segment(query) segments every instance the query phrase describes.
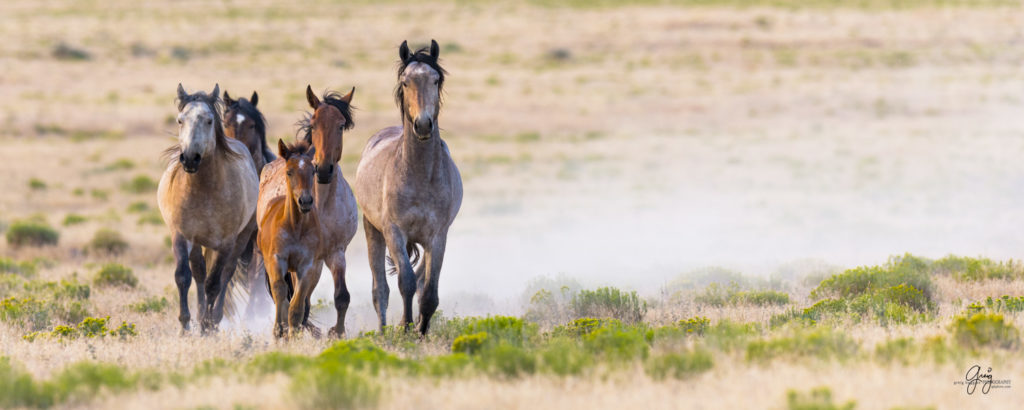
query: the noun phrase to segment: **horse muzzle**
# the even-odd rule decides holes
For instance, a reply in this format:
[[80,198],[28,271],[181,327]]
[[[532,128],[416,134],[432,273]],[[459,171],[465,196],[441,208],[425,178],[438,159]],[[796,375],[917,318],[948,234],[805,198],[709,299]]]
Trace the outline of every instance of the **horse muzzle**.
[[418,138],[422,141],[428,140],[432,137],[433,124],[433,119],[427,116],[422,115],[417,117],[413,125]]
[[313,206],[313,197],[304,195],[299,198],[298,203],[299,209],[301,213],[305,214],[311,211]]
[[201,161],[201,155],[197,153],[193,155],[185,156],[187,154],[183,153],[179,155],[179,161],[182,165],[183,169],[188,173],[194,173],[198,171],[198,168]]

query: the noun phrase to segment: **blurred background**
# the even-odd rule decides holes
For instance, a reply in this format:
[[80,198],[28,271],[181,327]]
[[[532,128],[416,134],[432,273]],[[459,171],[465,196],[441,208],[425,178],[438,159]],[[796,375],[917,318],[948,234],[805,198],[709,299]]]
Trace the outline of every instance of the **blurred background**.
[[[127,262],[146,266],[154,288],[173,287],[166,231],[155,210],[155,184],[163,170],[159,152],[175,141],[175,86],[208,91],[216,84],[236,98],[258,90],[271,144],[295,137],[295,123],[307,109],[303,89],[344,91],[355,86],[355,128],[345,134],[343,173],[352,182],[363,144],[378,129],[399,123],[393,96],[398,44],[440,42],[442,64],[449,72],[439,124],[464,179],[466,199],[451,232],[441,283],[441,308],[450,315],[519,311],[526,286],[538,278],[569,277],[589,286],[614,285],[652,294],[682,273],[713,265],[764,277],[883,262],[888,256],[908,252],[935,258],[950,254],[1021,258],[1024,241],[1024,169],[1019,158],[1024,149],[1024,15],[1017,2],[779,0],[629,1],[453,1],[402,2],[114,1],[4,1],[0,7],[0,221],[40,214],[54,224],[65,222],[59,248],[41,251],[77,260],[88,257],[77,252],[98,228],[118,230],[130,240]],[[362,232],[348,249],[348,281],[354,304],[369,312],[370,281]],[[329,296],[332,284],[326,274],[316,295]],[[66,223],[71,214],[83,216],[82,222]]]

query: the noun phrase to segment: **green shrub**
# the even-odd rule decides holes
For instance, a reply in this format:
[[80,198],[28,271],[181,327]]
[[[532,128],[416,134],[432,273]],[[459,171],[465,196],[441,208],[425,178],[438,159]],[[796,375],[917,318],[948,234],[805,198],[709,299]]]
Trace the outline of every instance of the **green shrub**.
[[121,158],[109,164],[102,169],[105,171],[128,170],[133,169],[135,165],[133,161],[127,158]]
[[358,373],[346,366],[340,364],[326,363],[321,363],[312,370],[298,373],[292,379],[290,387],[293,398],[305,408],[336,408],[343,409],[354,408],[375,407],[381,397],[381,386],[377,382],[362,374]]
[[105,201],[108,199],[109,195],[108,191],[100,189],[92,189],[91,191],[90,189],[90,194],[93,198],[101,201]]
[[170,306],[170,302],[164,297],[159,297],[151,296],[140,301],[129,305],[128,308],[134,312],[143,313],[160,313]]
[[685,379],[699,374],[711,369],[713,366],[713,360],[711,354],[703,350],[696,350],[691,352],[672,353],[656,356],[649,359],[645,366],[645,370],[648,375],[655,379],[662,380],[668,377],[672,377],[678,379]]
[[150,210],[148,203],[144,201],[137,201],[130,204],[126,209],[127,212],[132,213],[139,213],[144,212]]
[[0,392],[0,408],[49,407],[53,405],[52,397],[43,392],[28,372],[14,366],[8,357],[0,356]]
[[19,275],[26,278],[35,276],[37,269],[36,263],[32,261],[24,261],[20,262],[6,258],[0,258],[0,273],[7,273]]
[[112,330],[107,327],[109,320],[109,316],[101,318],[89,317],[84,318],[81,322],[74,326],[56,325],[51,332],[31,332],[23,336],[24,340],[33,341],[40,337],[63,338],[68,338],[72,339],[81,337],[92,338],[111,336],[123,339],[129,337],[136,336],[137,332],[134,324],[122,322],[121,325]]
[[1006,262],[996,262],[986,258],[959,257],[950,255],[934,262],[932,266],[933,271],[940,274],[949,274],[959,281],[973,281],[989,279],[997,279],[1006,280],[1024,278],[1024,270],[1020,264],[1010,260]]
[[489,316],[484,318],[468,318],[462,328],[462,335],[470,335],[482,332],[488,333],[486,339],[488,345],[505,344],[516,346],[523,346],[536,339],[538,335],[537,325],[518,318],[506,316]]
[[59,238],[59,233],[43,221],[32,219],[26,220],[16,221],[9,226],[6,234],[6,239],[9,245],[13,247],[32,246],[41,246],[56,245]]
[[1016,349],[1020,344],[1020,338],[1018,329],[1004,319],[1001,314],[989,313],[976,313],[969,316],[961,315],[954,317],[951,327],[953,336],[960,345],[974,350],[984,347],[993,347],[1007,349]]
[[930,361],[941,364],[950,361],[960,360],[964,355],[964,351],[950,346],[942,336],[932,336],[919,343],[911,338],[900,338],[888,340],[877,345],[874,354],[875,359],[885,364],[898,363],[904,365],[914,364],[925,361]]
[[710,320],[705,317],[694,317],[687,319],[683,319],[676,323],[678,328],[679,328],[687,334],[692,334],[700,336],[704,334],[705,330],[710,326]]
[[145,175],[139,175],[121,185],[123,190],[130,193],[139,194],[155,191],[159,184],[151,178]]
[[583,336],[583,347],[592,354],[596,356],[612,362],[621,362],[646,358],[649,351],[649,346],[647,334],[636,328],[603,327]]
[[563,337],[558,337],[548,341],[540,352],[541,369],[559,376],[578,375],[594,364],[593,356],[585,350],[582,347],[578,341]]
[[917,323],[927,321],[935,310],[936,304],[927,299],[923,292],[909,285],[900,284],[896,286],[876,289],[850,297],[837,299],[824,299],[807,308],[801,309],[792,309],[785,313],[774,315],[769,320],[771,327],[777,327],[794,321],[807,325],[814,325],[821,321],[841,322],[847,319],[858,321],[865,320],[872,320],[883,326],[896,324]]
[[473,354],[479,352],[486,344],[488,337],[488,332],[479,332],[474,334],[458,336],[453,342],[451,349],[452,353],[460,353]]
[[731,282],[728,287],[724,287],[717,283],[712,283],[707,286],[704,291],[694,296],[694,302],[700,304],[718,307],[730,305],[731,306],[750,305],[759,306],[782,305],[788,304],[790,300],[789,295],[780,291],[768,290],[741,291],[739,285],[735,282]]
[[0,302],[0,321],[6,322],[28,327],[33,330],[42,329],[49,325],[52,311],[46,302],[30,297],[26,297],[20,298],[12,296]]
[[1009,313],[1014,313],[1024,311],[1024,296],[1013,297],[1004,295],[999,298],[988,297],[984,301],[971,303],[966,309],[968,314],[986,311]]
[[480,353],[474,356],[478,368],[490,374],[507,377],[515,377],[526,374],[533,374],[537,368],[537,358],[533,353],[519,346],[507,344],[499,344],[487,349],[482,350]]
[[618,319],[626,323],[640,323],[647,311],[647,302],[641,299],[635,291],[625,292],[613,287],[603,287],[593,291],[583,290],[573,296],[571,303],[571,312],[575,318],[585,318],[590,317]]
[[769,339],[752,341],[747,345],[746,356],[748,361],[766,362],[781,357],[809,357],[823,359],[836,359],[843,360],[853,355],[858,350],[858,344],[845,334],[826,328],[814,328],[812,329],[797,329],[791,334]]
[[579,338],[591,333],[596,330],[603,327],[623,327],[622,322],[616,319],[608,319],[580,318],[563,325],[558,326],[553,329],[551,333],[554,336],[564,336],[574,338]]
[[128,242],[124,240],[120,232],[104,228],[97,231],[86,247],[87,250],[98,254],[115,255],[119,255],[126,251],[129,247]]
[[114,263],[109,263],[102,266],[96,275],[95,282],[98,286],[125,286],[134,288],[138,285],[138,280],[130,268],[120,264]]
[[72,213],[66,215],[62,223],[63,226],[69,226],[81,224],[87,221],[87,217],[77,214]]
[[139,225],[154,225],[161,226],[165,223],[161,214],[158,210],[151,210],[139,216],[137,223]]
[[44,190],[48,187],[46,183],[40,179],[34,177],[29,179],[28,184],[29,188],[33,190]]
[[907,285],[921,291],[929,301],[934,301],[934,285],[929,274],[929,261],[907,254],[901,257],[892,257],[884,266],[860,267],[847,270],[840,274],[831,276],[820,283],[811,293],[812,298],[822,298],[830,296],[842,298],[855,297],[875,290]]
[[707,328],[703,337],[706,345],[724,351],[730,351],[738,349],[745,348],[751,339],[761,334],[760,326],[755,323],[740,323],[725,319]]
[[263,376],[275,373],[282,373],[289,374],[307,368],[313,363],[313,359],[307,356],[292,354],[281,352],[270,352],[253,357],[245,366],[245,373],[251,375]]
[[856,406],[856,402],[851,400],[843,404],[834,404],[831,391],[828,387],[819,387],[814,389],[809,393],[801,393],[791,389],[787,393],[787,406],[789,410],[853,410]]
[[564,322],[571,319],[568,306],[573,296],[581,289],[581,285],[576,281],[565,276],[556,278],[543,277],[532,280],[527,286],[522,299],[527,308],[524,318],[531,322],[547,325],[551,325]]

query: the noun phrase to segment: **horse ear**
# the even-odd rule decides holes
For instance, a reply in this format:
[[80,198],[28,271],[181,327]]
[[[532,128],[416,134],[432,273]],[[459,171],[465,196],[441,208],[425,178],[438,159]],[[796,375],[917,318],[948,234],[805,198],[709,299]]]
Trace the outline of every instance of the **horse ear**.
[[402,63],[405,63],[408,59],[410,55],[410,51],[408,47],[407,41],[403,41],[399,49],[399,56]]
[[235,104],[235,100],[231,99],[227,90],[226,89],[223,93],[223,97],[225,102],[228,106]]
[[258,101],[258,94],[254,91],[250,99],[250,103],[255,107],[257,105]]
[[438,43],[434,40],[432,38],[431,43],[430,50],[430,54],[435,61],[439,56],[439,48]]
[[307,96],[307,100],[311,108],[315,110],[319,107],[320,103],[318,98],[312,90],[310,85],[307,85],[306,96]]
[[282,140],[278,140],[278,152],[281,158],[283,158],[287,160],[290,154],[288,151],[288,148],[285,142],[281,139]]
[[305,155],[310,156],[315,156],[316,149],[314,145],[310,145],[305,154]]
[[353,87],[350,91],[350,92],[345,95],[341,97],[341,100],[345,102],[350,104],[354,95],[355,87]]
[[220,93],[219,86],[219,84],[215,84],[215,86],[212,92],[211,93],[212,98],[215,100],[219,97]]
[[179,83],[177,89],[177,97],[180,101],[184,101],[188,96],[181,83]]

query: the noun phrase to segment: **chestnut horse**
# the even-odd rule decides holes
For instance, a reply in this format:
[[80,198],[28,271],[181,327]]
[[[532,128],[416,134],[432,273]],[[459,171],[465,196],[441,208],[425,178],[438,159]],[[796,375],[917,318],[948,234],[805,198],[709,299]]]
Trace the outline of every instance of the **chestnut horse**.
[[[430,320],[438,305],[438,282],[446,245],[447,233],[460,208],[463,192],[460,174],[450,155],[447,145],[440,137],[438,122],[442,90],[446,72],[438,63],[439,48],[435,40],[427,51],[426,47],[411,54],[406,41],[399,48],[400,63],[395,98],[399,108],[402,125],[383,129],[369,139],[359,162],[354,188],[363,214],[363,225],[367,241],[369,261],[373,276],[373,300],[382,330],[385,325],[389,291],[385,275],[386,250],[397,267],[399,289],[403,299],[403,323],[406,328],[412,323],[412,298],[416,292],[419,300],[419,332],[426,335]],[[415,270],[409,256],[417,252],[417,244],[424,249],[424,257]]]
[[[310,117],[300,122],[301,129],[305,134],[305,140],[315,148],[312,164],[316,172],[316,182],[314,196],[322,230],[320,235],[323,244],[317,257],[317,272],[321,272],[324,262],[331,272],[334,282],[334,299],[337,315],[336,325],[330,329],[330,334],[339,337],[345,333],[345,318],[350,301],[350,296],[345,279],[347,265],[345,253],[358,228],[357,207],[351,188],[344,178],[338,165],[342,154],[343,132],[354,127],[350,104],[354,94],[354,88],[345,96],[332,92],[326,93],[321,99],[307,86],[307,101],[314,111]],[[284,194],[283,162],[278,160],[267,165],[261,180],[261,190],[257,214],[261,219],[267,202]],[[317,335],[317,329],[308,323],[308,298],[303,324]]]
[[[197,291],[202,332],[216,329],[222,317],[225,293],[224,284],[230,282],[239,256],[255,229],[255,212],[259,178],[244,143],[225,137],[219,113],[219,85],[209,94],[198,92],[188,95],[180,83],[177,88],[178,106],[179,142],[164,152],[169,161],[158,187],[157,200],[163,218],[171,232],[173,250],[176,262],[175,279],[179,291],[180,313],[179,318],[183,331],[188,330],[190,321],[187,294],[193,278],[205,289]],[[206,259],[214,260],[212,268],[207,272]]]
[[[315,261],[322,243],[320,222],[312,193],[314,168],[312,164],[312,150],[306,141],[300,141],[289,147],[279,139],[279,152],[285,174],[284,182],[285,190],[284,195],[270,199],[260,219],[257,241],[259,250],[263,256],[270,285],[270,290],[276,306],[274,333],[276,337],[287,336],[296,336],[308,310],[308,299],[321,276]],[[295,292],[291,296],[286,280],[291,281]]]

